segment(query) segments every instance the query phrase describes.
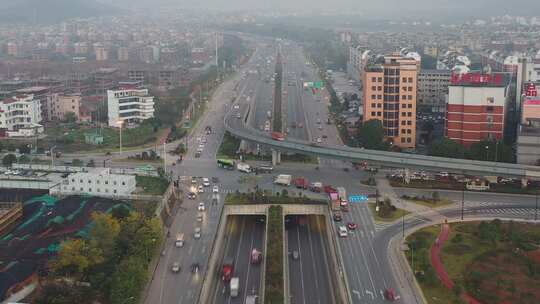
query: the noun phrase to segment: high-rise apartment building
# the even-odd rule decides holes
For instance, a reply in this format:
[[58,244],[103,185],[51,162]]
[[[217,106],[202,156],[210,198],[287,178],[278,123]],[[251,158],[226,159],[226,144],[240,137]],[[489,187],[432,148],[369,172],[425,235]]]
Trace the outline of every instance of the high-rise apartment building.
[[417,78],[419,66],[418,61],[413,58],[404,57],[398,54],[394,54],[384,57],[384,63],[368,66],[363,76],[364,91],[364,122],[374,119],[380,120],[383,126],[386,139],[394,145],[403,148],[415,148],[416,138],[416,112],[417,90]]
[[154,117],[154,97],[148,95],[148,89],[138,87],[138,83],[131,82],[127,83],[121,83],[119,88],[115,90],[107,90],[108,106],[108,124],[112,127],[119,127],[121,123],[125,126],[127,124],[137,124],[147,119]]
[[466,146],[470,145],[485,139],[492,140],[500,140],[503,136],[506,106],[506,86],[503,78],[501,74],[489,75],[474,73],[461,75],[453,75],[449,88],[449,92],[447,106],[446,125],[445,129],[447,137]]

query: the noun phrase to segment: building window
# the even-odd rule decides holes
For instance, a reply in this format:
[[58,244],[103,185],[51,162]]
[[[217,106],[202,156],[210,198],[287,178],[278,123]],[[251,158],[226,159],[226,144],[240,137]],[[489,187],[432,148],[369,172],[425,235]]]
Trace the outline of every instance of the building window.
[[91,180],[88,180],[88,184],[91,184],[92,183]]
[[413,82],[413,78],[411,77],[409,77],[408,80],[409,83],[412,83]]
[[408,89],[407,90],[410,92],[412,92],[412,87],[410,86],[406,88]]
[[372,86],[371,88],[373,92],[374,91],[376,90],[376,86]]
[[371,112],[371,116],[375,116],[376,114],[376,112]]
[[376,99],[376,95],[371,95],[371,99]]
[[377,99],[380,100],[382,99],[382,95],[377,95]]
[[378,77],[378,82],[382,82],[382,77]]
[[405,129],[401,129],[401,133],[404,134],[406,133],[406,130]]
[[117,191],[116,188],[115,190],[114,188],[113,193],[115,193],[116,195]]
[[381,116],[381,112],[377,112],[377,116]]
[[409,136],[407,139],[407,143],[411,143],[412,141],[412,140]]
[[405,121],[401,121],[401,125],[404,126],[406,125],[406,122]]
[[122,182],[122,185],[125,186],[125,182]]
[[408,112],[407,115],[408,117],[412,117],[412,112]]
[[412,134],[412,130],[411,129],[407,129],[407,134]]
[[115,181],[113,181],[113,185],[117,185],[117,182]]
[[491,104],[495,103],[494,102],[494,97],[487,97],[487,102]]
[[82,186],[80,189],[81,193],[83,190]]
[[372,79],[372,82],[376,82],[376,77],[372,77],[371,81]]
[[99,188],[98,187],[97,192],[101,192]]
[[376,106],[375,102],[374,104],[373,102],[371,105],[372,108],[375,108]]
[[412,95],[408,95],[407,98],[408,100],[412,100]]
[[72,191],[75,191],[75,187],[72,187]]
[[412,104],[408,104],[408,108],[411,109],[412,109]]
[[377,89],[378,91],[382,91],[382,86],[378,86]]
[[487,106],[486,111],[489,112],[493,112],[494,109],[493,106]]
[[405,138],[401,138],[401,143],[405,143]]
[[108,185],[110,183],[107,181],[105,181],[105,185]]
[[407,125],[410,125],[408,126],[412,125],[412,121],[408,120],[410,121],[407,121]]

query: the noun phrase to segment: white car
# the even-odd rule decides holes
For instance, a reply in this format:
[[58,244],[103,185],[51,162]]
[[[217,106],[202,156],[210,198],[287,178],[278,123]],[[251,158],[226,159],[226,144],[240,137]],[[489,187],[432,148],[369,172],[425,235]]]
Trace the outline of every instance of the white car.
[[237,104],[236,103],[233,107],[233,109],[239,109],[239,105]]
[[199,227],[195,228],[194,237],[194,239],[199,239],[201,236],[201,229],[202,228]]
[[219,189],[217,185],[213,186],[212,192],[214,193],[218,193],[219,191]]
[[203,182],[202,182],[204,187],[206,187],[210,186],[210,182],[208,178],[203,178]]
[[202,185],[199,185],[198,187],[198,191],[199,193],[203,193],[204,191],[204,189]]
[[199,144],[198,148],[200,149],[204,149],[204,144],[200,143],[202,144]]
[[200,202],[198,206],[198,211],[205,211],[205,206],[203,202]]
[[321,143],[322,141],[322,140],[319,136],[316,141],[317,143]]
[[176,273],[180,272],[180,263],[178,262],[174,262],[171,268],[172,272],[175,273]]
[[344,226],[339,226],[338,229],[338,235],[341,237],[347,237],[348,232],[346,227]]

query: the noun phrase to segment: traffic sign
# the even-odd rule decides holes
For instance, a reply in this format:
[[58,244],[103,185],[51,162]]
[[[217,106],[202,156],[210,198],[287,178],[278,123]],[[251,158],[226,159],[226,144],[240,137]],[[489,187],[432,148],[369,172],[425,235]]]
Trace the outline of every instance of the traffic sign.
[[318,81],[316,82],[304,82],[303,86],[307,88],[312,88],[321,89],[325,86],[324,85],[322,81]]
[[350,195],[349,198],[349,202],[353,203],[357,203],[364,202],[368,201],[368,196],[366,195]]

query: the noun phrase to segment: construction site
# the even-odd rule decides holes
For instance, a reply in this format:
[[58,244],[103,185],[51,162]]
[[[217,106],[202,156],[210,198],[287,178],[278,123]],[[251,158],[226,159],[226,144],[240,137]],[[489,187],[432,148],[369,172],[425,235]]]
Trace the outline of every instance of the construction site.
[[0,287],[0,302],[7,299],[14,294],[24,292],[26,288],[29,293],[37,285],[39,274],[47,273],[47,263],[50,258],[56,255],[61,241],[71,237],[86,237],[91,226],[91,212],[110,212],[113,208],[125,204],[124,202],[106,198],[83,196],[70,196],[60,199],[38,192],[25,192],[2,189],[0,196],[0,235]]

